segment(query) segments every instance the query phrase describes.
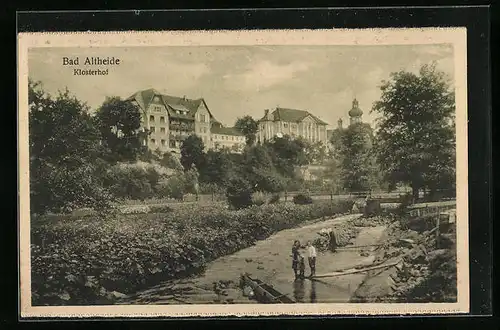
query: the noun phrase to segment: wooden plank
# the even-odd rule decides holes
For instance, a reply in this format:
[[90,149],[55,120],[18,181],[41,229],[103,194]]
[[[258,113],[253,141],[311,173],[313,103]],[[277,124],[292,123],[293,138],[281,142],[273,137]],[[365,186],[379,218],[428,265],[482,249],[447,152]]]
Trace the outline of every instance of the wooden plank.
[[351,269],[344,271],[340,272],[336,272],[318,275],[315,275],[315,276],[311,278],[314,278],[336,277],[338,276],[349,275],[368,271],[373,270],[385,268],[389,268],[397,265],[400,261],[399,259],[399,261],[387,264],[385,264],[359,269]]

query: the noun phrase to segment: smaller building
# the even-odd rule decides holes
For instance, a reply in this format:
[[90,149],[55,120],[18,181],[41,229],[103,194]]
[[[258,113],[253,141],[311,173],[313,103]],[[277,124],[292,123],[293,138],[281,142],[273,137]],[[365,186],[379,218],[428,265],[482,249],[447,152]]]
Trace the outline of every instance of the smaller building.
[[243,149],[246,142],[244,134],[240,131],[234,127],[225,127],[217,122],[212,125],[211,134],[211,145],[214,150],[220,150],[224,148],[228,148],[231,152],[240,153]]

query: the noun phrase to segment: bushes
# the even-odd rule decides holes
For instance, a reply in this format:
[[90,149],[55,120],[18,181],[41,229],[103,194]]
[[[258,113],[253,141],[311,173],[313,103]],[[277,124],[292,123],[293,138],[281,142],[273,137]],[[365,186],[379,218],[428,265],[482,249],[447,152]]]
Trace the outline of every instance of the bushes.
[[172,278],[179,278],[203,270],[207,262],[224,255],[230,254],[254,244],[257,239],[265,238],[280,230],[294,227],[305,221],[348,211],[350,204],[343,201],[335,203],[321,203],[309,205],[282,204],[257,206],[235,211],[231,211],[219,206],[198,207],[195,211],[192,206],[182,206],[170,212],[153,214],[132,214],[106,218],[81,218],[52,222],[38,221],[32,229],[32,275],[33,305],[42,305],[48,303],[55,305],[109,303],[114,291],[125,293],[133,292],[141,287]]
[[294,195],[293,200],[294,204],[304,205],[308,204],[312,204],[313,202],[312,198],[308,195],[304,194],[299,194],[295,196]]
[[130,164],[120,163],[110,168],[110,169],[107,173],[104,181],[106,186],[116,198],[123,198],[143,200],[151,197],[155,195],[157,191],[157,187],[160,179],[166,175],[160,167],[149,164],[139,162],[134,164]]
[[230,206],[231,206],[235,209],[241,209],[250,206],[252,203],[252,189],[249,183],[244,179],[240,177],[236,177],[231,179],[230,179],[226,190],[226,194],[227,200]]

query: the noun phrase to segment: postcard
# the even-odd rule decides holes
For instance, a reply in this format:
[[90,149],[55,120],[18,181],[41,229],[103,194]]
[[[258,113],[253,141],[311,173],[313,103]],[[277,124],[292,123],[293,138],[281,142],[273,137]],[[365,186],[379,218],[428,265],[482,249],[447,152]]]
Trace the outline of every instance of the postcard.
[[236,31],[27,33],[18,34],[18,123],[20,294],[21,317],[159,317],[450,314],[469,312],[466,28],[427,28],[421,29],[273,30]]

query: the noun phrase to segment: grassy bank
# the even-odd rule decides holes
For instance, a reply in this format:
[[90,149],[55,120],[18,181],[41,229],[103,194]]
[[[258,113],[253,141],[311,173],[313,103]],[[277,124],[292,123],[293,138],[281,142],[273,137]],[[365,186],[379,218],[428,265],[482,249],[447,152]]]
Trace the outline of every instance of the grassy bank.
[[309,220],[347,212],[353,203],[349,201],[321,202],[309,205],[298,205],[280,204],[260,206],[237,211],[228,210],[221,206],[203,206],[189,205],[164,213],[134,214],[117,214],[100,217],[92,216],[60,218],[56,220],[37,219],[32,225],[32,279],[33,305],[54,305],[109,304],[122,295],[163,280],[188,276],[202,271],[208,262],[252,245],[258,240],[266,238],[280,230],[291,228]]

